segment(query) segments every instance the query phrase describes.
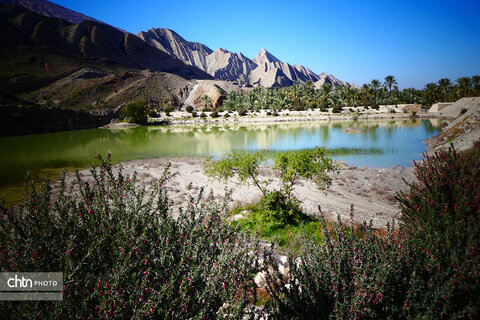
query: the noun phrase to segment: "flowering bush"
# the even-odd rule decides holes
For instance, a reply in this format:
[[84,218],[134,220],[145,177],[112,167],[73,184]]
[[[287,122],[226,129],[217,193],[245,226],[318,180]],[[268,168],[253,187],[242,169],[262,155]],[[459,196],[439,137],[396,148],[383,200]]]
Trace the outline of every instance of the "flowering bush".
[[139,188],[134,176],[123,175],[121,168],[114,172],[108,155],[99,168],[92,168],[92,180],[82,180],[79,176],[68,188],[64,175],[58,194],[51,191],[48,183],[44,183],[40,192],[28,191],[19,207],[11,209],[2,208],[0,231],[0,271],[64,272],[64,299],[58,302],[0,302],[1,314],[14,318],[53,319],[146,318],[191,319],[240,318],[247,311],[248,296],[254,294],[252,277],[256,270],[256,245],[248,243],[241,234],[221,221],[226,208],[211,199],[205,204],[201,204],[202,193],[189,201],[185,210],[181,210],[176,221],[172,216],[165,185],[174,175],[166,168],[162,177],[152,189]]
[[418,318],[441,319],[478,319],[480,315],[480,257],[479,253],[480,237],[480,189],[477,184],[480,179],[480,148],[468,153],[458,154],[453,150],[441,152],[431,157],[427,156],[424,162],[415,164],[418,182],[411,184],[409,192],[397,194],[401,203],[403,216],[399,229],[389,228],[385,238],[374,236],[367,225],[354,232],[353,223],[349,229],[341,222],[329,233],[324,222],[324,242],[320,244],[311,242],[306,245],[305,254],[295,260],[290,257],[288,278],[278,272],[273,252],[265,252],[267,278],[268,291],[272,298],[268,305],[269,313],[276,319],[311,319],[334,318],[405,319]]
[[[352,231],[353,225],[348,229],[340,220],[331,233],[327,229],[326,222],[322,220],[324,231],[323,243],[307,242],[303,255],[296,259],[289,258],[289,274],[286,280],[276,268],[270,268],[267,272],[268,291],[272,298],[267,306],[274,319],[323,319],[338,318],[342,319],[357,318],[383,319],[388,318],[402,318],[404,310],[402,308],[405,289],[409,282],[410,272],[408,266],[404,266],[402,257],[397,255],[397,246],[394,233],[390,230],[388,239],[381,239],[373,235],[370,231],[365,232],[364,239]],[[264,257],[268,265],[276,265],[272,252],[266,252]],[[365,224],[364,229],[370,230]]]
[[418,181],[411,184],[409,192],[399,194],[397,199],[401,202],[403,218],[402,233],[406,245],[416,252],[424,252],[425,258],[418,267],[427,270],[423,283],[427,291],[420,288],[410,291],[410,295],[422,301],[426,312],[446,318],[453,316],[460,318],[476,316],[480,317],[480,214],[480,147],[468,152],[458,154],[453,148],[425,158],[424,162],[415,164]]

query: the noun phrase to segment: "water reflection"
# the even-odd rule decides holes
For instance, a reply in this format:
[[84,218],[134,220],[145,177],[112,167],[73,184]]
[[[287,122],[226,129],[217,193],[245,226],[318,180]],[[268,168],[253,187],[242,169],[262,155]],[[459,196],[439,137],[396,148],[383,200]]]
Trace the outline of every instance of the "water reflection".
[[[127,160],[160,157],[189,157],[220,156],[232,150],[291,150],[321,146],[332,148],[376,148],[386,151],[382,154],[340,156],[336,157],[355,165],[385,166],[402,165],[410,165],[412,160],[421,158],[421,153],[426,149],[423,140],[435,134],[438,130],[438,124],[429,120],[407,119],[403,120],[336,121],[263,124],[240,124],[197,126],[152,126],[121,130],[95,129],[15,137],[0,138],[0,147],[6,151],[0,161],[0,186],[24,179],[27,169],[37,172],[46,168],[69,167],[81,167],[90,165],[96,153],[104,154],[111,151],[116,162]],[[346,128],[358,128],[362,133],[352,134],[342,132]]]

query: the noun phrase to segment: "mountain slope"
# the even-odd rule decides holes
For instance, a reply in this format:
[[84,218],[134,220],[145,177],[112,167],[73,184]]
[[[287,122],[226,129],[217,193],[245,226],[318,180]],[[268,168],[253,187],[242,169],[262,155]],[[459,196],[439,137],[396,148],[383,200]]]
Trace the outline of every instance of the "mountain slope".
[[284,63],[266,50],[262,48],[254,59],[249,59],[242,54],[228,51],[220,48],[212,52],[212,50],[203,44],[187,41],[172,30],[158,28],[153,30],[153,28],[145,32],[141,32],[137,35],[145,41],[169,54],[178,58],[188,64],[193,65],[213,76],[215,79],[235,81],[240,84],[259,85],[266,87],[277,86],[288,86],[295,82],[302,82],[311,81],[320,85],[326,82],[336,86],[346,83],[339,80],[334,77],[323,74],[317,74],[305,67],[300,65],[292,65]]
[[149,31],[137,33],[137,36],[146,42],[167,53],[178,58],[185,63],[191,65],[206,71],[207,68],[206,57],[213,52],[210,48],[200,43],[187,41],[175,32],[173,30],[157,28],[158,29],[151,28]]
[[207,65],[206,71],[216,79],[236,81],[242,84],[248,83],[248,76],[253,69],[258,66],[251,60],[240,53],[235,53],[220,48],[215,51],[206,57]]
[[47,17],[61,18],[73,24],[77,24],[85,20],[96,21],[94,22],[104,23],[93,18],[71,10],[46,0],[0,0],[0,5],[17,5],[22,6],[26,8],[31,11]]
[[[32,12],[21,6],[0,6],[0,58],[2,62],[0,66],[0,87],[9,92],[18,92],[15,88],[4,86],[7,81],[10,86],[31,90],[47,84],[39,76],[50,81],[56,81],[55,74],[60,76],[82,66],[91,64],[110,68],[131,68],[170,72],[188,78],[211,79],[210,75],[192,66],[188,66],[178,59],[146,43],[135,35],[122,32],[108,25],[89,20],[84,20],[78,24],[72,24],[62,19],[46,17]],[[33,88],[23,82],[33,83]],[[22,76],[22,81],[18,80]]]

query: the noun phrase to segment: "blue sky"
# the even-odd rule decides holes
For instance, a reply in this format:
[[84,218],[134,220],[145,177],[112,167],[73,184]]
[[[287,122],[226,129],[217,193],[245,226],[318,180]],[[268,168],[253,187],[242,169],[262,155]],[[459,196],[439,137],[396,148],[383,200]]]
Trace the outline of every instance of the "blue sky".
[[152,27],[169,28],[174,30],[187,40],[204,43],[213,50],[219,47],[236,52],[240,52],[253,59],[262,47],[284,62],[303,65],[318,73],[323,72],[334,75],[342,80],[361,85],[375,78],[383,80],[386,75],[395,75],[401,88],[411,87],[422,88],[427,82],[435,82],[444,76],[454,81],[460,76],[480,75],[480,0],[463,1],[427,0],[371,1],[367,0],[351,1],[334,0],[326,1],[288,1],[278,0],[274,1],[146,0],[142,1],[124,0],[53,0],[58,4],[136,34]]

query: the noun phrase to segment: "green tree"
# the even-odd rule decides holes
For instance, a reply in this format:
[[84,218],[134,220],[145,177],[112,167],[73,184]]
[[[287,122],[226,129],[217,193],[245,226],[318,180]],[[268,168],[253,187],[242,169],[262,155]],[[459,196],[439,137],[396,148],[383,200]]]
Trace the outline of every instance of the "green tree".
[[282,183],[282,190],[288,198],[286,199],[291,199],[294,187],[300,178],[309,179],[313,179],[321,189],[326,188],[331,185],[332,180],[326,173],[334,171],[335,167],[332,160],[326,156],[325,148],[317,148],[310,150],[290,151],[278,153],[274,160],[274,169],[280,170],[280,176]]
[[329,83],[325,83],[321,86],[320,91],[322,102],[322,108],[326,108],[330,106],[332,103],[331,97],[332,91],[332,85]]
[[479,96],[480,94],[480,76],[476,75],[471,77],[472,81],[474,93],[475,96]]
[[202,104],[204,110],[208,109],[212,106],[212,102],[211,98],[207,95],[203,95],[205,96],[202,96],[201,100]]
[[440,92],[439,87],[434,83],[427,83],[423,91],[423,97],[424,95],[426,105],[430,106],[434,103],[439,101]]
[[139,124],[143,124],[147,123],[147,111],[148,113],[147,106],[145,100],[135,100],[137,101],[132,101],[126,104],[121,110],[120,119],[130,122]]
[[[326,156],[325,148],[316,148],[312,150],[308,150],[281,152],[274,159],[274,169],[279,171],[282,183],[282,191],[286,196],[288,200],[292,199],[292,193],[294,186],[300,178],[313,179],[320,188],[327,188],[331,183],[331,178],[327,177],[327,173],[333,171],[335,167],[332,160]],[[227,181],[236,176],[240,183],[247,184],[252,183],[257,186],[265,197],[269,192],[266,187],[267,181],[260,180],[259,175],[259,170],[261,163],[265,160],[265,156],[263,152],[256,152],[252,153],[244,152],[233,152],[218,160],[214,160],[209,158],[204,161],[204,171],[207,176]]]
[[247,184],[251,181],[256,186],[257,186],[264,196],[267,194],[267,190],[259,178],[259,171],[260,165],[265,159],[264,153],[260,152],[249,153],[247,152],[235,152],[225,156],[219,160],[214,160],[211,158],[207,158],[204,162],[204,171],[207,176],[227,181],[236,176],[240,182],[240,183]]
[[368,102],[370,98],[371,92],[371,87],[367,84],[363,84],[360,90],[360,93],[363,99],[364,107],[367,108],[368,106]]
[[451,89],[452,85],[451,80],[447,78],[443,78],[438,81],[438,83],[441,93],[443,102],[444,101],[448,101],[449,99],[449,90]]
[[389,75],[385,77],[385,81],[384,84],[388,89],[389,92],[391,92],[393,88],[395,90],[399,89],[398,88],[397,84],[398,85],[397,81],[393,75]]
[[373,79],[370,84],[374,92],[374,106],[377,107],[377,94],[381,84],[379,80],[377,79]]
[[468,97],[471,93],[473,88],[472,87],[472,82],[470,78],[468,77],[461,77],[457,79],[458,86],[457,84],[457,93],[459,98]]

